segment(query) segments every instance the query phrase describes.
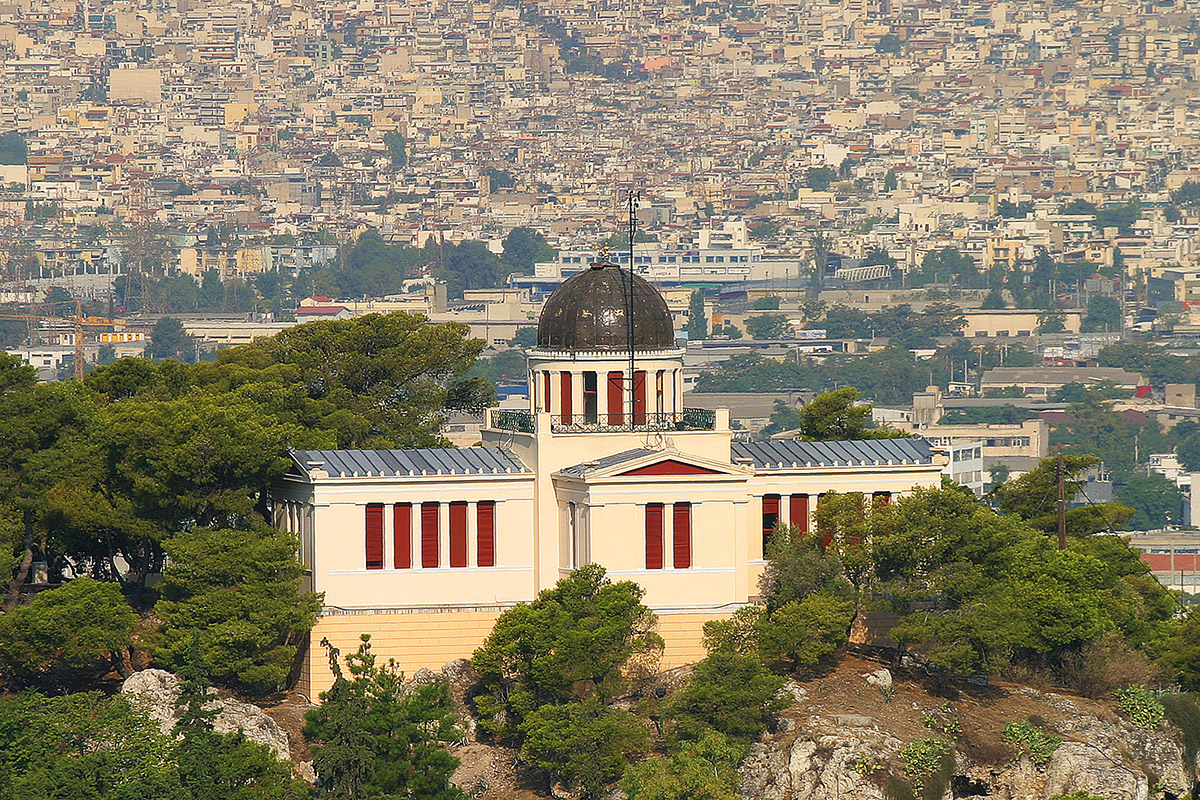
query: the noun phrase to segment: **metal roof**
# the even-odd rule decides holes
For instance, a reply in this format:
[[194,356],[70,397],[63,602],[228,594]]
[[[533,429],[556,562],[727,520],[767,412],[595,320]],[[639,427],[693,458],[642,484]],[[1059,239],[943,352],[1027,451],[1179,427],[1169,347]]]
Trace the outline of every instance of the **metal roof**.
[[434,448],[399,450],[294,450],[290,454],[302,470],[308,471],[311,462],[322,462],[322,467],[332,478],[470,475],[532,474],[518,458],[507,451],[493,447],[471,447],[467,448]]
[[896,438],[890,439],[827,441],[806,442],[800,441],[787,441],[732,443],[730,456],[735,463],[748,463],[761,470],[819,467],[919,465],[932,463],[933,450],[925,440],[916,438]]
[[582,463],[562,468],[559,472],[578,477],[590,471],[601,470],[626,462],[634,461],[645,456],[659,451],[642,448],[625,451]]

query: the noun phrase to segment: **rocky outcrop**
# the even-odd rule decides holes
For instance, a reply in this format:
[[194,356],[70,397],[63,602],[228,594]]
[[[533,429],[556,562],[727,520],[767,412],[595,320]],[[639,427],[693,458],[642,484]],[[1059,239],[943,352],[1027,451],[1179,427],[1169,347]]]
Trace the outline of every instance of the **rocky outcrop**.
[[[279,725],[258,707],[232,698],[218,698],[215,694],[205,707],[219,711],[212,721],[214,731],[221,733],[242,731],[247,739],[266,745],[282,760],[289,760],[289,745],[287,735]],[[180,693],[180,679],[172,673],[157,669],[148,669],[134,673],[122,683],[121,693],[140,707],[146,715],[157,722],[164,734],[170,735],[178,717],[176,706]]]
[[[946,797],[997,800],[1039,800],[1082,791],[1112,800],[1146,800],[1164,793],[1182,797],[1190,791],[1197,764],[1185,764],[1180,732],[1167,723],[1153,729],[1138,728],[1114,712],[1110,704],[1019,687],[979,689],[974,695],[958,694],[956,703],[929,694],[918,683],[881,676],[880,671],[856,672],[851,681],[844,670],[821,681],[806,683],[805,692],[788,691],[796,701],[770,733],[754,746],[742,766],[741,797],[747,800],[886,800],[888,783],[913,782],[902,753],[908,743],[935,736],[954,743],[953,770],[947,776]],[[1045,732],[1063,740],[1044,765],[1036,765],[1002,736],[1007,722],[1030,719]]]

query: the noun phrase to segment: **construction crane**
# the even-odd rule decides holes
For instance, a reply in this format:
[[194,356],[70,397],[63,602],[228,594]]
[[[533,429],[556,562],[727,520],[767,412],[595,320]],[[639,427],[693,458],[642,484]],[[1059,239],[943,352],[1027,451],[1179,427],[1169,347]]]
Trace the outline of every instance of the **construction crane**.
[[63,305],[68,302],[75,304],[75,317],[55,317],[36,314],[0,314],[0,319],[22,320],[30,322],[35,322],[50,319],[58,319],[70,323],[74,326],[73,344],[74,348],[74,371],[76,380],[82,380],[84,376],[83,331],[84,327],[110,327],[114,325],[114,320],[108,319],[85,320],[82,313],[82,301],[77,299],[55,303],[32,304],[32,305],[49,306]]

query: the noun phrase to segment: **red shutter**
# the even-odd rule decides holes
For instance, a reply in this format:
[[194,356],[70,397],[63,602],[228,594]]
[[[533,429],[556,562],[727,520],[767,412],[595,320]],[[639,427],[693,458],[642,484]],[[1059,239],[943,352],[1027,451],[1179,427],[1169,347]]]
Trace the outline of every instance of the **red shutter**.
[[423,568],[439,568],[439,518],[440,504],[435,502],[429,502],[421,504],[421,564]]
[[449,504],[449,563],[451,568],[462,568],[467,566],[468,558],[468,548],[467,525],[468,507],[466,502],[456,501]]
[[790,506],[789,510],[790,524],[794,526],[801,532],[808,532],[809,528],[809,496],[804,494],[790,496]]
[[762,523],[764,536],[772,533],[779,518],[780,508],[780,495],[775,494],[763,495],[762,506]]
[[663,504],[647,504],[645,511],[645,541],[646,569],[663,569]]
[[571,372],[562,372],[560,375],[560,416],[562,424],[570,424],[572,420],[572,401],[573,397]]
[[412,567],[411,548],[411,531],[412,507],[410,503],[403,503],[394,505],[394,551],[395,569],[408,569]]
[[543,371],[543,395],[542,399],[541,410],[548,412],[550,409],[550,403],[552,380],[550,371]]
[[872,498],[875,503],[881,506],[885,506],[889,504],[891,497],[891,493],[885,491],[883,492],[875,492]]
[[635,371],[634,394],[633,421],[635,425],[643,425],[646,423],[647,401],[647,388],[646,384],[647,374],[645,371]]
[[495,533],[494,529],[495,501],[480,501],[477,505],[477,563],[479,567],[491,567],[495,565]]
[[677,569],[691,568],[691,503],[675,503],[673,510],[673,566]]
[[365,549],[366,553],[365,564],[367,570],[383,569],[384,563],[383,518],[383,504],[371,504],[366,507],[365,532]]
[[619,426],[624,424],[624,415],[623,373],[611,370],[608,374],[607,399],[608,425]]

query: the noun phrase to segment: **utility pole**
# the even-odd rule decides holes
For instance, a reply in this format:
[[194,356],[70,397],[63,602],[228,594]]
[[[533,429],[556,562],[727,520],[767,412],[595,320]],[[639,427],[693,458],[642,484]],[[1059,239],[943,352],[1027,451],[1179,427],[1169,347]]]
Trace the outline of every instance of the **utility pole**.
[[1057,486],[1058,543],[1059,551],[1066,549],[1066,525],[1065,502],[1065,482],[1063,456],[1059,452],[1056,463]]

